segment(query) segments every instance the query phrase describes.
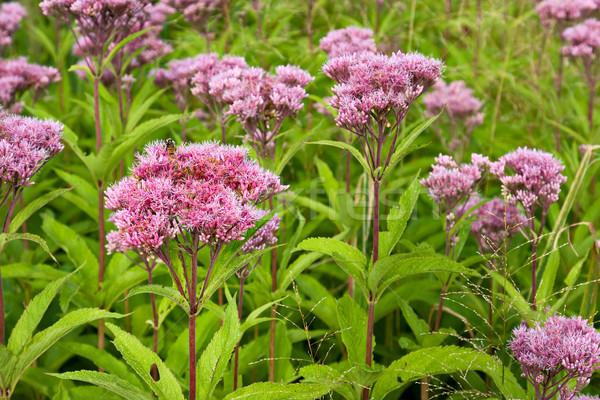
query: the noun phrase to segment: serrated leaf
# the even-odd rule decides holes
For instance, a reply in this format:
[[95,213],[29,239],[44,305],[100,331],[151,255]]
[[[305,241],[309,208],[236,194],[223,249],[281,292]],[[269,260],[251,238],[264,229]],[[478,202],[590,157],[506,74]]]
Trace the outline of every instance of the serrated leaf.
[[361,251],[339,240],[331,238],[308,238],[301,242],[296,249],[323,253],[331,256],[342,270],[354,278],[355,282],[361,289],[365,295],[368,293],[365,271],[367,264],[367,260]]
[[454,346],[443,346],[417,350],[393,362],[387,369],[395,372],[402,381],[413,381],[428,376],[444,374],[459,373],[465,374],[469,371],[481,371],[489,375],[502,393],[509,398],[527,398],[526,393],[508,368],[504,368],[500,362],[493,357],[476,350]]
[[110,391],[119,395],[128,400],[150,400],[154,399],[154,395],[143,392],[140,388],[125,380],[117,376],[95,371],[83,371],[77,371],[62,373],[49,373],[49,375],[62,379],[81,381],[86,382]]
[[226,396],[224,400],[309,400],[318,399],[332,391],[330,385],[316,384],[288,384],[265,382],[260,383],[255,383],[249,386],[240,389]]
[[26,240],[34,242],[38,244],[54,261],[58,263],[56,259],[50,251],[47,244],[44,239],[37,235],[29,233],[0,233],[0,253],[8,241],[9,242],[15,240]]
[[[161,400],[185,400],[179,383],[171,371],[168,369],[159,356],[146,347],[134,336],[122,330],[114,324],[108,323],[105,326],[113,333],[114,337],[113,343],[117,349],[123,356],[126,361]],[[156,364],[160,378],[155,382],[151,375],[151,368]]]
[[418,343],[422,345],[425,335],[429,334],[429,327],[426,322],[417,315],[409,304],[402,299],[398,298],[398,302],[399,306],[404,318],[408,324],[412,331]]
[[348,359],[351,363],[358,364],[364,364],[366,357],[366,345],[367,317],[366,312],[349,296],[346,295],[337,301],[337,310],[341,331],[342,340],[346,347],[348,354]]
[[347,143],[343,142],[327,140],[320,140],[322,141],[309,142],[308,144],[322,145],[326,145],[335,147],[349,151],[353,156],[353,157],[357,159],[365,171],[370,174],[371,168],[366,158],[362,155],[358,149]]
[[217,385],[222,378],[236,345],[240,339],[241,333],[237,309],[235,302],[231,302],[227,308],[225,317],[223,321],[223,326],[216,332],[211,341],[202,354],[197,365],[198,389],[198,399],[210,399]]
[[73,311],[61,318],[54,324],[48,328],[38,333],[31,339],[18,357],[13,374],[10,380],[13,389],[20,377],[31,364],[47,350],[65,335],[81,326],[99,319],[116,318],[122,318],[121,314],[114,313],[99,309],[88,309],[85,308]]
[[145,29],[138,31],[126,37],[118,42],[105,57],[102,63],[102,71],[107,68],[109,64],[119,51],[128,43],[145,34],[154,28],[150,27]]
[[31,338],[34,332],[53,299],[60,288],[69,276],[66,276],[50,283],[37,295],[30,302],[14,327],[8,340],[7,347],[14,355],[19,355],[25,345]]
[[380,232],[380,257],[389,255],[392,251],[402,236],[406,227],[415,205],[418,199],[421,187],[417,178],[415,178],[400,198],[399,207],[393,207],[388,216],[387,221],[388,228],[386,232]]
[[22,224],[26,221],[38,210],[56,198],[60,196],[64,193],[69,191],[73,188],[65,188],[63,189],[58,189],[44,195],[29,202],[18,214],[13,217],[11,222],[9,226],[8,233],[13,233],[17,231]]
[[407,276],[423,273],[434,272],[443,272],[456,273],[471,276],[481,276],[476,271],[466,268],[461,264],[453,261],[446,257],[438,256],[425,256],[410,253],[408,254],[398,254],[385,257],[377,261],[371,270],[369,271],[368,280],[369,289],[378,294],[376,298],[380,297],[388,286],[394,282]]
[[138,294],[146,293],[150,293],[159,295],[163,297],[169,298],[182,308],[188,315],[190,311],[190,307],[188,301],[181,295],[179,291],[172,287],[169,287],[156,284],[152,284],[150,285],[144,285],[136,287],[130,290],[128,294],[125,298],[126,299]]
[[337,196],[339,186],[338,182],[336,178],[333,174],[328,165],[324,162],[317,158],[316,157],[315,162],[319,175],[322,181],[329,200],[330,207],[337,211],[339,210]]

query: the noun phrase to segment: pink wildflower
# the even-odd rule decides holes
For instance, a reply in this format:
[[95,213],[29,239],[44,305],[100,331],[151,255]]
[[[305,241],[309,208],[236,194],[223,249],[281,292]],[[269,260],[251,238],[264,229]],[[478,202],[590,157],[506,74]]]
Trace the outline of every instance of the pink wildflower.
[[[570,399],[584,388],[589,382],[592,373],[600,367],[600,334],[581,317],[568,318],[556,315],[551,317],[542,325],[538,323],[532,328],[521,326],[513,331],[514,338],[509,345],[515,357],[521,366],[522,374],[536,388],[537,400],[549,400],[559,394],[561,399]],[[573,388],[569,389],[569,383],[573,378],[576,382]]]
[[19,58],[7,60],[0,59],[0,105],[10,109],[14,105],[21,94],[29,90],[34,90],[34,99],[47,87],[52,83],[60,81],[61,78],[58,70],[52,67],[40,66],[36,64],[29,64],[26,58],[23,57]]
[[573,57],[594,57],[597,53],[600,46],[600,21],[593,19],[587,19],[586,21],[576,26],[565,29],[562,35],[564,39],[568,41],[570,45],[565,45],[562,49],[563,54]]
[[597,2],[594,0],[545,0],[538,3],[535,9],[539,16],[543,25],[548,25],[556,21],[571,21],[583,18],[588,14],[598,8]]
[[25,8],[17,2],[7,2],[0,5],[0,51],[13,43],[13,37],[15,33],[19,28],[21,21],[26,14]]
[[347,54],[368,52],[373,53],[377,52],[372,30],[360,28],[351,25],[350,27],[331,31],[324,37],[320,41],[320,49],[327,53],[328,57],[332,58]]

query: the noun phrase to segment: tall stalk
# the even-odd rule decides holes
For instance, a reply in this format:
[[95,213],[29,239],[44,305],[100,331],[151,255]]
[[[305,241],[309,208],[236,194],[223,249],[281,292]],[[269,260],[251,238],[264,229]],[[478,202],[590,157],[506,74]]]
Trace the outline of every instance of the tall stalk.
[[[276,309],[276,304],[271,307],[270,339],[269,346],[269,381],[274,382],[275,380],[275,352],[276,330],[276,321],[275,319],[277,314]],[[277,290],[277,249],[273,248],[271,252],[271,267],[272,287],[272,291],[274,294]],[[269,206],[270,210],[274,210],[274,205],[273,198],[269,198]]]

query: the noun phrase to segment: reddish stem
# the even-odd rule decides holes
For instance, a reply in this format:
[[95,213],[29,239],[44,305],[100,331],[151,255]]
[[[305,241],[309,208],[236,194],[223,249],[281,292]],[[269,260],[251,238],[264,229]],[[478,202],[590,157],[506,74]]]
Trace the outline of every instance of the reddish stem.
[[[157,353],[158,343],[158,316],[155,298],[155,296],[152,292],[150,295],[153,314],[153,329],[154,333],[153,338],[153,349],[154,353]],[[154,381],[158,381],[158,371],[155,363],[152,368],[152,374]],[[147,268],[148,276],[148,282],[150,285],[153,283],[152,274],[152,268]]]
[[[1,267],[0,269],[0,344],[3,345],[5,344],[5,313],[3,291],[2,284]],[[19,197],[20,197],[21,192],[18,188],[17,190],[13,190],[13,197],[9,206],[6,217],[3,229],[3,233],[7,233],[12,215]],[[4,249],[4,248],[0,249],[0,254]]]
[[192,313],[189,317],[189,376],[189,400],[196,400],[196,314]]
[[[276,329],[276,307],[274,304],[271,308],[271,315],[270,338],[269,349],[270,353],[269,364],[269,381],[274,382],[275,380],[275,351]],[[277,251],[274,247],[271,252],[271,265],[272,287],[272,291],[273,293],[277,291]],[[271,210],[275,209],[272,196],[269,200],[269,206]]]
[[[239,359],[239,346],[240,342],[238,341],[235,348],[234,365],[234,372],[233,391],[237,390],[238,386],[238,381]],[[243,297],[245,278],[245,274],[243,274],[240,281],[240,291],[238,303],[238,317],[241,323],[242,319],[242,313]]]

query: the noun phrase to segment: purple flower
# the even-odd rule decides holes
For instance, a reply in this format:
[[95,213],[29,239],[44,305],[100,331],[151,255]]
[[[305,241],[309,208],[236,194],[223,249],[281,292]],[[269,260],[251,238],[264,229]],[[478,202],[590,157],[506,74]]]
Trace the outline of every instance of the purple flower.
[[[276,214],[265,224],[243,245],[241,249],[244,254],[252,253],[275,245],[278,240],[276,234],[280,224],[280,217]],[[263,216],[267,214],[264,211]]]
[[[486,202],[476,209],[471,216],[477,219],[472,222],[470,231],[471,235],[475,237],[482,252],[489,252],[494,253],[519,231],[519,227],[526,221],[524,217],[516,206],[506,203],[503,199],[495,198]],[[459,218],[464,214],[484,200],[477,195],[472,197],[457,210],[457,218]]]
[[[591,374],[600,367],[600,334],[581,317],[568,318],[556,315],[549,318],[542,326],[538,323],[532,328],[523,325],[513,331],[513,339],[510,343],[510,347],[515,357],[521,366],[522,374],[536,389],[536,400],[548,400],[559,394],[561,399],[566,400],[571,399],[583,389],[588,384]],[[576,380],[573,389],[569,389],[568,383],[572,380]]]
[[0,51],[13,43],[13,37],[16,31],[19,29],[21,21],[26,14],[25,8],[17,2],[7,2],[0,5]]
[[570,43],[562,48],[562,53],[574,57],[592,57],[596,55],[600,46],[600,21],[593,19],[588,19],[581,24],[568,28],[563,32],[562,37]]
[[538,207],[547,212],[551,205],[559,199],[560,185],[568,179],[561,173],[565,168],[552,154],[535,149],[529,149],[525,147],[504,155],[496,162],[492,164],[490,171],[499,178],[502,184],[502,192],[509,204],[514,205],[521,203],[528,218],[533,218]]
[[597,9],[599,4],[594,0],[545,0],[538,3],[535,9],[539,16],[543,25],[548,25],[556,21],[570,21],[579,19],[584,17],[591,12]]
[[346,28],[331,31],[324,37],[320,41],[320,49],[327,53],[328,57],[332,58],[347,54],[368,52],[373,53],[377,51],[375,42],[373,38],[373,34],[372,30],[351,26]]
[[135,250],[143,254],[157,254],[168,241],[183,232],[187,232],[202,242],[212,246],[225,244],[231,241],[243,239],[245,234],[265,213],[256,206],[288,187],[280,184],[278,177],[248,158],[248,148],[227,146],[209,142],[201,144],[188,144],[174,149],[159,141],[147,146],[145,154],[139,155],[132,169],[132,174],[106,190],[106,207],[114,212],[110,219],[118,229],[107,237],[109,251]]
[[277,75],[272,75],[260,68],[244,68],[234,67],[216,75],[209,81],[209,93],[219,103],[229,107],[227,114],[235,116],[249,136],[249,140],[261,155],[271,155],[274,150],[273,141],[285,118],[296,115],[303,106],[302,100],[308,95],[303,87],[309,84],[313,79],[308,73],[297,67],[288,65],[276,67]]
[[0,58],[0,104],[10,110],[12,106],[16,103],[19,96],[29,90],[34,90],[34,99],[45,89],[52,83],[60,81],[61,78],[58,70],[52,67],[41,66],[36,64],[29,64],[26,58],[22,57],[14,59],[6,60]]
[[60,141],[62,137],[63,125],[55,121],[38,119],[13,115],[9,115],[0,118],[0,180],[15,189],[32,185],[32,177],[52,158],[61,151],[64,147]]
[[471,155],[472,163],[458,165],[451,156],[441,154],[435,158],[436,163],[432,167],[432,171],[427,178],[421,180],[421,186],[427,188],[431,197],[446,214],[453,212],[462,200],[474,194],[476,188],[483,176],[486,167],[490,164],[488,158],[475,153]]

